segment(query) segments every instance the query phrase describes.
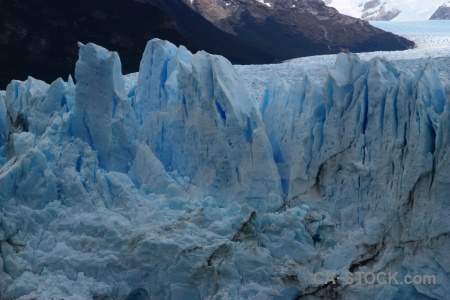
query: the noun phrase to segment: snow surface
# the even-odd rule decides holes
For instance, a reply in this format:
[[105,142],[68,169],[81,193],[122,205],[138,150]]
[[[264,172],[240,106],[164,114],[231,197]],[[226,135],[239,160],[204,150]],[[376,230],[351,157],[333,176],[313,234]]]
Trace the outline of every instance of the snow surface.
[[271,4],[269,3],[267,3],[263,0],[256,0],[256,1],[269,7],[271,7]]
[[[31,78],[23,82],[14,80],[0,96],[0,299],[308,299],[316,297],[354,299],[446,299],[450,293],[450,201],[450,86],[443,87],[450,76],[447,49],[417,49],[396,53],[349,54],[304,58],[270,66],[233,66],[224,58],[201,52],[195,54],[161,40],[152,40],[147,45],[138,74],[122,76],[119,55],[92,44],[80,45],[80,54],[75,71],[76,83],[59,79],[50,84]],[[350,271],[397,272],[400,279],[405,275],[436,275],[437,285],[350,285],[342,280],[337,286],[326,287],[313,281],[316,272],[332,272],[336,277]]]
[[[381,21],[375,22],[369,22],[374,26],[386,31],[392,32],[402,36],[415,42],[417,47],[420,49],[440,49],[444,51],[450,51],[450,20],[428,20],[430,21],[400,22],[385,22]],[[442,56],[447,55],[443,53]]]
[[[391,21],[413,21],[428,20],[437,9],[442,5],[448,2],[448,0],[430,0],[426,1],[420,0],[383,0],[379,2],[386,5],[385,6],[386,11],[394,9],[397,9],[401,11],[399,15]],[[326,6],[335,7],[340,13],[354,17],[360,18],[363,12],[364,3],[369,2],[366,0],[334,0]]]
[[[362,53],[357,54],[362,60],[369,60],[378,57],[389,61],[399,68],[406,69],[412,72],[416,72],[433,58],[436,67],[444,84],[450,82],[450,21],[431,20],[429,21],[403,22],[369,22],[373,25],[387,31],[392,32],[410,39],[416,43],[417,48],[403,51],[381,51]],[[288,82],[298,81],[298,78],[308,75],[310,79],[321,84],[327,77],[328,71],[334,67],[336,59],[336,55],[320,55],[293,59],[280,64],[268,65],[240,66],[235,66],[238,72],[254,90],[258,101],[262,99],[266,87],[275,73]]]

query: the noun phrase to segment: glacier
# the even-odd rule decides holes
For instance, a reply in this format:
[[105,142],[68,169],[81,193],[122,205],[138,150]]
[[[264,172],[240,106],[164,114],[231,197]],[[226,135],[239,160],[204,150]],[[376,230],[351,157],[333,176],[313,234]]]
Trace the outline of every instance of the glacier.
[[[443,81],[435,62],[431,60],[413,72],[382,58],[364,60],[351,53],[337,55],[335,66],[320,82],[307,75],[287,80],[276,74],[257,88],[224,58],[203,52],[194,53],[156,38],[148,43],[137,75],[123,76],[119,55],[94,44],[81,45],[74,79],[58,79],[50,84],[30,77],[25,81],[12,81],[0,95],[0,299],[316,299],[321,297],[328,299],[446,299],[450,293],[450,156],[450,86]],[[336,278],[348,272],[398,272],[400,278],[406,275],[435,275],[437,285],[403,284],[356,285],[340,281],[335,284],[320,284],[314,281],[314,274],[331,272]]]

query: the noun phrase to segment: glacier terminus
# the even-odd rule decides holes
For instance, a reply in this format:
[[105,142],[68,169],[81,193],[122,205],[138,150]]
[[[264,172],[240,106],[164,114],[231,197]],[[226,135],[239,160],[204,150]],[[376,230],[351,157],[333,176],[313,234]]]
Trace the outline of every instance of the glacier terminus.
[[[162,40],[155,39],[148,42],[137,74],[123,75],[119,55],[94,44],[80,44],[74,79],[58,79],[50,84],[30,77],[25,81],[12,81],[5,91],[0,91],[0,299],[320,299],[449,299],[450,289],[450,84],[443,80],[436,62],[430,59],[413,71],[382,58],[363,59],[352,53],[337,54],[335,66],[319,81],[308,75],[287,80],[275,73],[268,82],[252,85],[239,69],[224,58],[203,52],[193,53]],[[313,278],[318,272],[339,278],[348,272],[399,273],[396,277],[434,275],[437,284],[350,284],[338,279],[335,284],[318,283]]]

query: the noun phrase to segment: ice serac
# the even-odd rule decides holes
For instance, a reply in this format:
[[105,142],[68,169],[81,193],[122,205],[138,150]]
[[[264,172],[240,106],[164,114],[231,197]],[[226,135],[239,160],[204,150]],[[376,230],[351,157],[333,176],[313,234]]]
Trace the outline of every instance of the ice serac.
[[117,53],[111,52],[92,44],[80,45],[80,58],[77,62],[75,70],[75,77],[77,81],[75,92],[75,102],[71,115],[70,134],[85,141],[98,152],[101,166],[109,170],[125,172],[127,168],[127,163],[131,161],[130,147],[132,131],[127,130],[128,121],[132,120],[131,102],[126,95],[124,80],[121,71],[121,64]]
[[[413,75],[380,58],[362,62],[355,54],[341,54],[321,86],[308,76],[290,81],[275,75],[260,99],[253,99],[255,94],[226,59],[203,52],[192,54],[185,49],[160,40],[152,40],[147,45],[136,80],[122,76],[117,54],[92,44],[80,45],[80,56],[76,66],[76,83],[59,79],[49,85],[30,77],[25,82],[13,81],[0,97],[0,299],[7,299],[193,299],[261,299],[372,298],[375,294],[381,299],[446,299],[449,293],[450,195],[450,86],[444,87],[432,61]],[[334,285],[314,281],[314,274],[330,272],[335,278],[354,272],[397,272],[399,282],[406,275],[436,275],[436,285],[396,284],[357,285],[340,280]]]
[[302,81],[294,83],[290,86],[279,77],[274,78],[268,88],[261,103],[261,110],[267,133],[273,148],[274,156],[283,184],[283,191],[286,196],[299,193],[298,191],[305,187],[312,180],[308,178],[307,171],[311,161],[316,155],[322,144],[323,124],[326,114],[323,96],[320,92],[320,88],[306,76]]
[[[3,115],[0,124],[2,131],[2,137],[0,140],[4,140],[4,149],[6,161],[15,156],[14,138],[14,134],[18,134],[22,132],[29,132],[32,134],[42,134],[45,129],[49,124],[51,118],[54,117],[52,108],[46,108],[44,104],[47,91],[49,87],[45,82],[29,77],[27,81],[23,82],[13,80],[3,95],[3,104],[0,104],[0,110]],[[57,111],[62,108],[59,106],[53,109]]]
[[190,193],[197,195],[211,195],[224,205],[228,205],[233,201],[245,201],[258,210],[265,211],[279,207],[282,203],[280,179],[274,162],[270,144],[266,136],[260,113],[256,108],[246,86],[241,82],[232,65],[224,58],[200,52],[192,56],[184,47],[177,48],[165,41],[156,41],[148,44],[141,65],[135,99],[137,109],[141,115],[142,126],[139,135],[140,140],[145,142],[168,171],[176,170],[180,175],[189,177],[191,182]]
[[4,157],[5,146],[7,139],[6,133],[8,132],[7,116],[7,112],[5,104],[5,93],[4,91],[0,91],[0,146],[1,152],[0,157]]
[[[299,112],[304,102],[302,92],[296,94],[298,107],[282,107],[288,94],[279,91],[293,89],[284,83],[268,88],[266,95],[276,94],[268,103],[263,105],[264,120],[276,157],[307,158],[301,168],[304,173],[301,185],[292,170],[288,181],[289,187],[288,200],[288,206],[294,206],[311,199],[322,199],[327,210],[333,212],[341,230],[347,232],[343,242],[335,246],[335,252],[323,259],[323,269],[336,269],[386,271],[402,270],[399,274],[435,275],[438,282],[446,283],[438,287],[427,285],[411,287],[397,286],[394,294],[402,293],[418,298],[424,296],[442,299],[447,292],[449,261],[441,255],[449,243],[448,201],[449,179],[440,172],[448,170],[449,160],[441,154],[448,152],[448,145],[444,146],[442,142],[448,134],[446,94],[432,62],[426,65],[415,75],[397,69],[390,63],[379,59],[363,62],[353,54],[340,54],[337,59],[336,68],[330,72],[323,88],[323,102],[315,107],[326,106],[326,113],[320,123],[314,121],[290,123],[289,118],[273,118],[270,114],[278,116],[290,116],[292,110]],[[323,142],[316,149],[312,158],[307,154],[315,143],[317,135],[312,135],[296,147],[280,146],[292,127],[298,126],[297,131],[312,132],[316,124],[321,124],[315,131]],[[349,286],[341,294],[362,293],[353,286]],[[350,242],[356,236],[361,238],[360,242]],[[338,252],[346,253],[344,260]],[[295,169],[295,164],[291,164],[291,170]],[[290,140],[293,146],[297,140]]]

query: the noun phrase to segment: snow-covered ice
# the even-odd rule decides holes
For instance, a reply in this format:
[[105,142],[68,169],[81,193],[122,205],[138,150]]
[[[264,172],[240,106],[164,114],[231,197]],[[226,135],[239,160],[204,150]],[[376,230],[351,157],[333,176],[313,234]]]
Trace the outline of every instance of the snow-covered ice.
[[[389,61],[399,68],[408,70],[415,73],[432,58],[444,84],[450,81],[450,21],[438,21],[399,22],[371,22],[371,24],[384,30],[392,32],[410,39],[416,43],[416,48],[403,51],[382,51],[359,53],[358,56],[364,60],[369,60],[377,57]],[[307,74],[311,80],[321,83],[327,78],[328,71],[334,67],[336,59],[336,55],[317,55],[319,56],[304,57],[290,60],[283,63],[270,65],[239,66],[235,66],[238,72],[255,91],[258,102],[262,97],[265,90],[274,73],[281,77],[286,81],[290,82],[297,81],[299,77],[303,77]]]
[[[152,40],[147,45],[138,74],[122,75],[119,55],[92,44],[80,45],[80,54],[75,71],[75,80],[57,80],[50,85],[30,77],[25,82],[13,81],[0,96],[0,299],[313,299],[317,298],[444,299],[450,294],[450,201],[450,87],[444,79],[450,77],[447,51],[435,48],[431,59],[419,49],[396,53],[349,54],[304,58],[270,66],[233,66],[225,58],[201,52],[194,54],[161,40]],[[436,275],[437,285],[352,285],[340,280],[338,285],[324,285],[313,281],[317,272],[331,272],[335,277],[351,272],[398,272],[400,278],[405,275]]]
[[370,22],[372,25],[386,31],[392,32],[402,36],[415,42],[417,47],[420,49],[440,49],[447,52],[445,56],[447,56],[450,49],[450,20],[429,20],[427,21],[420,21],[386,22],[380,21],[374,22]]

